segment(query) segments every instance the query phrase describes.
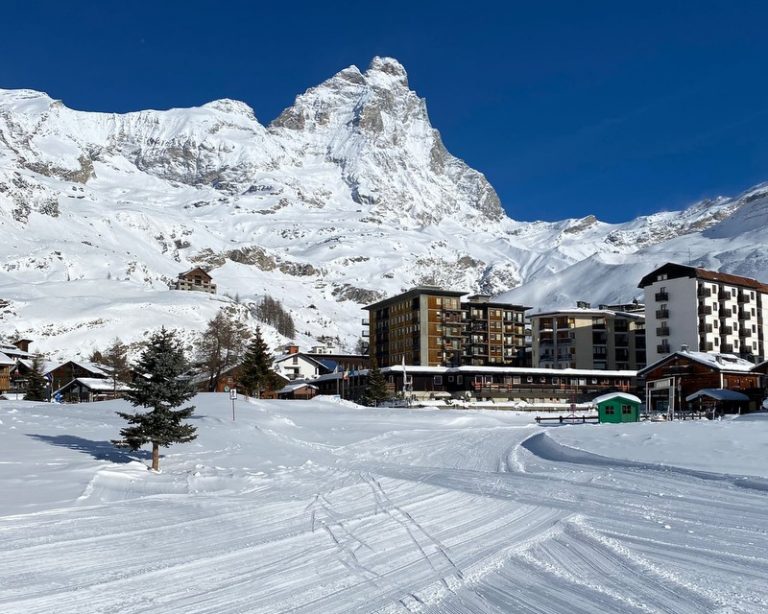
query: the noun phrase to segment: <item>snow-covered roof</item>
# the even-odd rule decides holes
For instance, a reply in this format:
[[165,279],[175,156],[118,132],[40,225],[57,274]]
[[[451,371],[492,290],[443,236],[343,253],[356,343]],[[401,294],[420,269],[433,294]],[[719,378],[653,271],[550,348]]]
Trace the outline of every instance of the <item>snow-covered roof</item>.
[[288,384],[278,391],[278,394],[283,394],[293,392],[301,389],[306,387],[311,388],[317,390],[318,388],[317,386],[304,382],[299,382],[297,383]]
[[76,378],[53,393],[54,395],[69,387],[74,383],[78,383],[84,387],[93,391],[104,392],[110,392],[114,390],[120,392],[124,392],[130,390],[130,386],[118,381],[115,387],[112,379],[94,378]]
[[[607,376],[631,378],[637,376],[637,371],[627,370],[597,370],[575,369],[570,368],[564,369],[531,368],[523,367],[462,366],[458,367],[430,367],[405,365],[405,371],[409,374],[423,373],[427,374],[468,373],[491,374],[522,375],[548,375],[561,376],[588,376],[592,377]],[[382,373],[403,372],[403,365],[382,368]]]
[[0,365],[15,365],[17,361],[13,359],[8,356],[4,353],[0,351]]
[[746,395],[740,392],[727,389],[718,389],[710,388],[708,389],[702,389],[686,397],[686,401],[692,401],[700,397],[708,397],[715,400],[726,401],[749,401],[749,397]]
[[300,357],[304,360],[319,367],[325,367],[319,361],[305,354],[301,353],[286,353],[273,358],[273,364],[277,364],[284,361],[289,358],[296,357]]
[[635,395],[623,392],[611,392],[599,396],[593,399],[592,402],[593,404],[597,404],[616,398],[621,398],[626,399],[630,401],[638,403],[642,403],[641,399]]
[[617,316],[629,318],[629,319],[644,320],[645,316],[644,312],[639,311],[635,312],[629,312],[606,309],[586,308],[577,308],[572,308],[553,310],[530,314],[530,319],[545,317],[550,317],[562,315],[575,315],[595,317],[606,316]]
[[70,363],[90,372],[94,374],[99,374],[107,377],[108,373],[100,366],[94,363],[83,361],[67,360],[62,362],[44,361],[43,364],[43,373],[46,374],[50,373],[55,370]]
[[707,366],[717,371],[725,371],[748,372],[752,371],[756,365],[753,363],[732,354],[726,354],[715,352],[704,352],[685,350],[680,350],[664,357],[652,364],[645,367],[639,371],[640,374],[648,372],[663,363],[676,357],[683,357]]

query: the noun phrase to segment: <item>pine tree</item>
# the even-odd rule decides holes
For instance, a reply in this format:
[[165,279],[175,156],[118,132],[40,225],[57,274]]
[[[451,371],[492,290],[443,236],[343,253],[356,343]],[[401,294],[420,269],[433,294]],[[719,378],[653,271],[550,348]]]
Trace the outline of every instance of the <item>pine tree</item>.
[[40,355],[35,355],[32,361],[31,370],[28,377],[27,389],[23,400],[38,401],[47,401],[49,398],[47,387],[50,384],[43,373],[43,363]]
[[262,392],[276,385],[276,377],[272,369],[272,357],[267,346],[262,337],[260,329],[258,327],[248,346],[242,363],[240,367],[239,382],[247,395],[260,397]]
[[378,366],[376,360],[372,358],[371,367],[368,372],[368,384],[365,393],[365,398],[370,405],[376,406],[379,402],[384,400],[389,397],[386,380]]
[[147,413],[132,413],[116,412],[131,425],[120,430],[121,439],[112,441],[115,445],[137,450],[146,443],[152,443],[152,469],[159,470],[159,448],[169,446],[174,443],[185,443],[196,439],[196,427],[181,422],[191,416],[194,410],[193,406],[175,410],[195,395],[195,391],[188,382],[179,376],[186,370],[186,362],[183,351],[173,332],[163,329],[152,335],[134,368],[137,374],[126,397],[134,407],[151,408]]

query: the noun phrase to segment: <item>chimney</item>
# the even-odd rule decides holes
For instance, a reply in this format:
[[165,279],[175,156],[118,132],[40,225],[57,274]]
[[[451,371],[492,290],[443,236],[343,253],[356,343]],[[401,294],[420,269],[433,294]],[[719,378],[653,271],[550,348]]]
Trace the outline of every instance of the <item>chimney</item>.
[[682,344],[680,350],[683,352],[687,352],[688,350],[688,345],[686,344]]
[[299,351],[299,346],[294,344],[290,344],[292,345],[288,345],[287,350],[288,350],[288,354],[297,354]]
[[16,347],[16,348],[24,352],[29,352],[29,345],[33,342],[28,339],[19,339],[11,343]]

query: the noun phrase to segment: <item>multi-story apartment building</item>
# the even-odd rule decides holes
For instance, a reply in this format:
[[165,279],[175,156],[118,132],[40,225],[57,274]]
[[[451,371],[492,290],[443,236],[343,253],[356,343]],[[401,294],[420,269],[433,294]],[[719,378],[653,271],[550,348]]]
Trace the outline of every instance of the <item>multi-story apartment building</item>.
[[735,354],[754,362],[760,362],[766,359],[765,341],[768,337],[768,285],[751,278],[721,273],[679,264],[667,263],[642,278],[639,285],[644,291],[646,307],[646,333],[648,364],[652,364],[667,355],[682,348],[696,351]]
[[469,297],[462,305],[468,323],[466,344],[462,364],[479,366],[484,365],[498,365],[525,366],[525,312],[528,307],[492,301],[489,295],[475,295]]
[[468,298],[465,303],[460,300],[465,293],[425,285],[365,307],[369,314],[369,353],[381,367],[402,364],[428,366],[459,366],[463,364],[482,365],[516,365],[525,348],[524,314],[526,307],[490,301],[490,297],[477,295]]
[[[592,309],[588,303],[579,302],[575,309],[560,310],[538,313],[530,316],[532,340],[532,362],[534,368],[620,370],[636,370],[646,365],[645,346],[645,317],[641,310],[642,306],[633,304],[612,306],[603,304],[597,309]],[[628,311],[616,311],[611,307],[624,308]]]

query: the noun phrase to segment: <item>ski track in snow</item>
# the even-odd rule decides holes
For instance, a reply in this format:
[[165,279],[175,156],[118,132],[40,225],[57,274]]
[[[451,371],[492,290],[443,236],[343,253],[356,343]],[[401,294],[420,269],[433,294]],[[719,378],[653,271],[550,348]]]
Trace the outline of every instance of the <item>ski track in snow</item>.
[[[109,462],[89,452],[118,431],[117,402],[69,407],[0,402],[0,430],[6,464],[0,465],[0,486],[15,499],[0,498],[0,612],[7,614],[62,612],[271,613],[427,612],[432,613],[768,613],[768,495],[761,475],[742,476],[634,460],[626,441],[613,458],[560,443],[561,434],[577,432],[600,443],[617,431],[588,426],[548,429],[527,424],[531,417],[502,412],[363,410],[329,402],[260,402],[256,408],[243,403],[236,422],[227,421],[228,402],[222,395],[201,395],[196,399],[199,440],[165,451],[161,475],[148,473],[140,461]],[[768,427],[768,419],[737,432],[739,425],[702,424],[710,437],[728,437]],[[645,425],[623,425],[624,433],[632,435]],[[80,437],[77,449],[64,435]]]

